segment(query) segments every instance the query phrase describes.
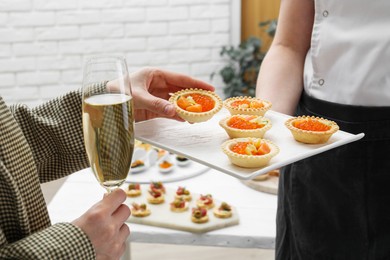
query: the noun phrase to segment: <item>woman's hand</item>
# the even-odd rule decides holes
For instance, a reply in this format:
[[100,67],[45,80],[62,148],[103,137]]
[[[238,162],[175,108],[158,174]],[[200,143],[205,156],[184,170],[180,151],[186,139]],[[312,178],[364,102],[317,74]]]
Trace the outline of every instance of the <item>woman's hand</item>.
[[82,229],[89,238],[95,250],[97,259],[119,259],[125,251],[126,247],[126,240],[130,233],[129,228],[125,222],[130,215],[130,210],[127,205],[123,204],[126,199],[126,195],[124,191],[119,188],[111,193],[106,195],[101,201],[96,204],[80,217],[71,223]]
[[177,114],[174,106],[168,101],[170,94],[186,88],[196,88],[214,91],[214,87],[206,83],[182,74],[172,72],[154,68],[145,68],[131,74],[130,75],[132,93],[134,98],[135,114],[135,120],[140,121],[150,119],[157,117],[164,117],[174,119],[179,121],[183,121]]

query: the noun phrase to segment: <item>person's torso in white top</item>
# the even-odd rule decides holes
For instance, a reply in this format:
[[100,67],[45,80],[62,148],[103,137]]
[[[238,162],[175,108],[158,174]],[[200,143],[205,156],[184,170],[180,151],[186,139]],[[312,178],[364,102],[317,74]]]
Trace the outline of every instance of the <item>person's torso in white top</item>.
[[315,0],[315,20],[312,35],[311,48],[306,58],[304,74],[304,89],[311,96],[319,99],[342,104],[369,106],[390,106],[390,0],[378,0],[374,1],[360,0],[345,0],[341,1]]

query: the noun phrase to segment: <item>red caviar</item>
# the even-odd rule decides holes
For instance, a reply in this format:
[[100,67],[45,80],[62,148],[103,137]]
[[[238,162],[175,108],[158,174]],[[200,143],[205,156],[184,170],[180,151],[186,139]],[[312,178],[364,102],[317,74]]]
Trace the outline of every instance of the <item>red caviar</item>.
[[231,106],[233,107],[237,107],[254,108],[260,108],[264,107],[264,104],[261,102],[256,101],[252,101],[245,99],[241,100],[237,100],[231,103]]
[[255,122],[249,122],[253,119],[257,117],[255,116],[243,117],[237,116],[235,116],[228,120],[227,125],[230,127],[240,129],[258,129],[263,127],[265,125],[263,124],[259,124]]
[[[193,94],[189,94],[182,96],[181,95],[177,101],[178,106],[181,108],[190,112],[205,112],[209,111],[213,109],[215,105],[215,102],[210,96],[204,95],[197,93],[191,93]],[[196,104],[191,103],[190,99],[187,98],[189,97],[193,98],[192,99]]]
[[215,101],[210,97],[209,96],[196,93],[187,95],[185,96],[191,96],[198,105],[199,103],[202,107],[202,112],[206,112],[211,110],[213,109],[215,105]]
[[[262,155],[266,154],[270,152],[270,147],[264,142],[257,143],[255,144],[251,142],[239,142],[235,144],[230,148],[233,152],[244,155]],[[250,145],[254,147],[252,148],[255,148],[250,150],[250,154],[248,154],[248,150],[247,148]]]
[[313,131],[326,131],[330,129],[332,127],[323,123],[316,119],[308,118],[307,119],[297,120],[292,123],[293,126],[300,129],[304,130]]

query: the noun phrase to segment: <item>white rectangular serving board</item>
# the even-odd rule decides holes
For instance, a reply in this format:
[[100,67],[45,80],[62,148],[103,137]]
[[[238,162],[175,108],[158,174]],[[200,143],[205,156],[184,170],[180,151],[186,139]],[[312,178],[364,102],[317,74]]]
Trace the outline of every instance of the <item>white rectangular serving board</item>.
[[[132,223],[162,227],[196,233],[202,233],[235,225],[239,224],[239,217],[236,209],[232,204],[232,217],[223,219],[215,217],[213,214],[213,209],[208,210],[209,221],[205,223],[193,223],[191,220],[191,214],[192,208],[196,207],[196,201],[201,195],[191,192],[192,198],[188,205],[188,210],[184,212],[172,212],[170,209],[170,203],[174,201],[175,190],[168,188],[166,190],[165,199],[164,203],[154,205],[147,202],[147,186],[143,185],[141,188],[142,192],[141,196],[133,198],[128,197],[125,203],[131,208],[131,204],[134,202],[139,203],[145,203],[151,211],[150,215],[146,217],[134,217],[132,214],[127,221]],[[214,201],[215,207],[219,207],[222,201],[213,197]]]
[[290,131],[285,127],[284,123],[290,116],[273,111],[268,111],[264,116],[272,121],[272,128],[264,134],[264,139],[268,139],[274,142],[278,146],[280,150],[279,154],[274,157],[267,166],[260,168],[243,168],[231,164],[228,158],[222,151],[221,144],[230,138],[223,128],[219,125],[219,121],[229,115],[228,111],[224,108],[208,121],[200,123],[191,124],[187,122],[180,122],[163,118],[158,118],[137,123],[136,122],[135,135],[137,139],[151,144],[174,153],[180,154],[200,163],[240,179],[245,180],[251,179],[257,176],[308,157],[315,155],[339,146],[361,139],[365,135],[362,133],[355,135],[340,130],[333,134],[326,144],[305,144],[295,141]]

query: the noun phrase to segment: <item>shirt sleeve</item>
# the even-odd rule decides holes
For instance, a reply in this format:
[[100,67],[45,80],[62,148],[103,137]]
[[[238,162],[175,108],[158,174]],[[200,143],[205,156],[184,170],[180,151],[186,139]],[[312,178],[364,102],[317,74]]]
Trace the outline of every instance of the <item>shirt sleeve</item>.
[[9,244],[0,248],[0,259],[14,259],[95,259],[95,252],[91,242],[83,231],[79,228],[70,223],[58,223],[42,231],[33,234],[25,238],[14,243]]
[[81,90],[73,91],[54,99],[34,108],[30,108],[25,105],[16,104],[11,106],[10,109],[14,117],[20,126],[33,154],[35,162],[37,166],[40,182],[46,182],[60,178],[80,170],[89,166],[87,157],[84,146],[82,128],[82,99]]

